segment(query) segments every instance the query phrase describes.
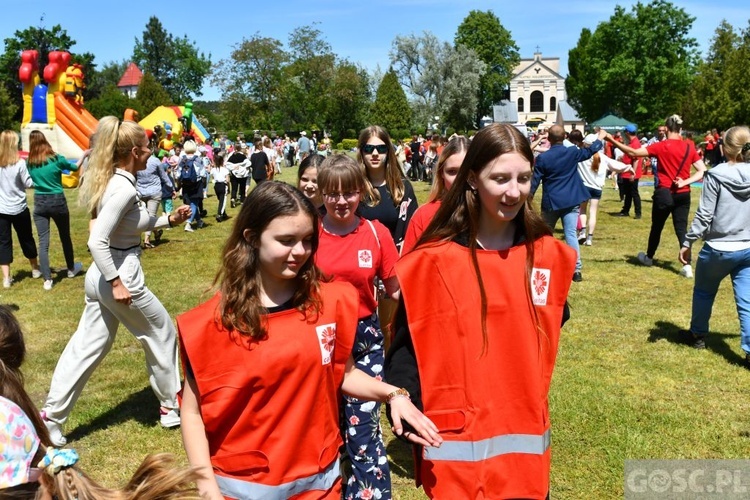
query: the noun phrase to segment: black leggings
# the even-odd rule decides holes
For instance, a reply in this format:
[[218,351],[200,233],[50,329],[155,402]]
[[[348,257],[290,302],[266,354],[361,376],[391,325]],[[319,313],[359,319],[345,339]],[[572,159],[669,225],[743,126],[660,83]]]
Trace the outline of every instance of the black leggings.
[[232,175],[230,178],[231,188],[231,199],[243,203],[245,199],[246,188],[248,177],[238,178]]
[[34,259],[38,257],[36,243],[33,236],[30,212],[27,206],[21,213],[14,215],[0,214],[0,264],[6,265],[13,262],[13,254],[12,235],[11,228],[15,229],[21,249],[25,257],[29,259]]
[[652,259],[659,247],[661,234],[667,219],[671,213],[675,233],[680,248],[684,242],[687,230],[687,226],[691,200],[690,192],[685,193],[673,194],[674,206],[667,208],[658,207],[655,203],[652,209],[652,223],[648,243],[647,256]]

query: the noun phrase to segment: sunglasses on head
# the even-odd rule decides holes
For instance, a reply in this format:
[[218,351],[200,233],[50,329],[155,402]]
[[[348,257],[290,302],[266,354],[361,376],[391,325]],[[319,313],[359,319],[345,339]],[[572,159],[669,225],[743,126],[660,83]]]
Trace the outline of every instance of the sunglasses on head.
[[365,144],[362,148],[363,152],[367,154],[371,154],[375,149],[380,154],[385,154],[388,150],[388,146],[385,144],[376,145],[370,144]]

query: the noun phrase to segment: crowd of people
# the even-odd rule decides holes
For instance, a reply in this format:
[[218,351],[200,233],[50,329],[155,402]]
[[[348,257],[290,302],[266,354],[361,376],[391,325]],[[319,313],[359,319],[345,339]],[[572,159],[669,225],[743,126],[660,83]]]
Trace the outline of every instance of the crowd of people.
[[[99,123],[78,196],[90,219],[88,245],[93,262],[86,273],[84,310],[79,325],[58,361],[44,406],[38,411],[23,388],[19,370],[24,351],[22,334],[12,313],[0,307],[0,419],[34,446],[0,450],[19,467],[0,471],[0,488],[36,493],[41,487],[64,498],[72,480],[52,482],[60,474],[75,476],[77,456],[66,445],[63,427],[89,377],[107,354],[121,323],[141,342],[162,427],[180,427],[190,468],[178,469],[162,454],[146,460],[132,481],[181,498],[197,493],[203,498],[391,498],[393,485],[379,417],[383,402],[395,436],[414,446],[415,478],[430,498],[548,498],[550,465],[549,390],[562,328],[571,313],[566,301],[573,282],[582,281],[581,245],[593,245],[599,201],[609,172],[625,177],[631,188],[622,213],[642,216],[637,184],[643,173],[641,158],[655,158],[655,190],[648,249],[637,256],[642,265],[652,265],[665,221],[672,215],[683,276],[692,277],[690,246],[700,237],[707,239],[697,263],[691,327],[682,334],[695,348],[705,344],[711,309],[721,279],[731,274],[743,333],[741,344],[750,365],[750,309],[743,282],[748,268],[750,173],[750,130],[734,126],[721,139],[726,162],[708,172],[693,142],[683,138],[680,116],[668,116],[657,140],[642,146],[634,127],[625,127],[625,141],[603,130],[587,135],[555,125],[531,142],[513,125],[491,124],[473,136],[392,142],[387,130],[374,124],[361,131],[355,154],[320,155],[316,137],[296,141],[258,137],[253,144],[187,140],[159,158],[154,137],[135,123],[105,116]],[[162,230],[183,225],[188,233],[205,226],[208,185],[213,180],[217,223],[227,219],[227,205],[241,206],[226,240],[210,300],[178,316],[176,328],[159,299],[146,286],[140,261],[143,251],[158,244]],[[0,258],[4,279],[12,281],[11,225],[36,276],[48,277],[49,263],[35,245],[24,191],[32,186],[44,216],[69,225],[67,206],[53,181],[62,162],[51,149],[39,148],[28,165],[17,156],[18,136],[8,130],[0,135],[0,213]],[[704,191],[692,227],[687,231],[691,185],[705,176]],[[295,166],[298,152],[297,187],[272,180],[282,166]],[[432,181],[428,202],[419,208],[411,182]],[[81,271],[70,250],[64,252],[71,277]],[[565,243],[552,236],[557,220],[562,220]],[[543,187],[539,213],[531,202],[538,187]],[[78,489],[99,487],[78,471],[81,483]]]

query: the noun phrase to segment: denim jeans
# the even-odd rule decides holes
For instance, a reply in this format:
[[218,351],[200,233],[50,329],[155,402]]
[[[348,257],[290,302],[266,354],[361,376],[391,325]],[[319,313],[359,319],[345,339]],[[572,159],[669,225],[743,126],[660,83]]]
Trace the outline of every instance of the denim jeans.
[[708,243],[704,245],[697,258],[692,304],[692,313],[690,329],[695,335],[703,336],[709,333],[709,322],[715,297],[721,282],[727,275],[731,276],[735,300],[740,324],[741,346],[745,353],[750,353],[750,249],[731,252],[714,250]]
[[34,199],[34,220],[39,239],[39,264],[44,280],[52,280],[49,257],[50,233],[50,218],[54,221],[57,228],[63,249],[67,269],[72,270],[74,266],[74,252],[70,232],[70,217],[66,199],[64,194],[35,194]]
[[562,219],[563,230],[565,238],[567,244],[575,250],[577,254],[577,259],[575,271],[580,273],[582,266],[580,255],[580,251],[577,234],[577,225],[579,214],[579,210],[580,204],[572,207],[550,211],[546,211],[542,213],[543,218],[547,224],[553,231],[558,220]]

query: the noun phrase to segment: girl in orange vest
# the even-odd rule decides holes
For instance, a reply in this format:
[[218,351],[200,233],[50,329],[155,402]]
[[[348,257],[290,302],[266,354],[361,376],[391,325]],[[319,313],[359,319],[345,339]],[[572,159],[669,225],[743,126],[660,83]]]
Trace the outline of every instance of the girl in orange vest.
[[416,210],[408,225],[401,254],[404,255],[414,248],[416,243],[439,208],[443,197],[451,187],[469,146],[469,140],[464,136],[455,136],[448,143],[440,154],[431,190],[427,202]]
[[435,426],[411,404],[406,391],[377,380],[356,369],[350,354],[357,325],[358,293],[349,283],[325,283],[313,260],[318,244],[318,212],[301,192],[282,182],[261,183],[247,198],[224,248],[221,268],[215,280],[220,287],[214,298],[177,318],[185,377],[181,412],[183,441],[190,464],[199,468],[205,477],[197,483],[203,498],[267,498],[280,499],[341,498],[338,454],[341,443],[338,421],[341,392],[358,398],[391,403],[395,434],[402,434],[401,418],[413,425],[421,436],[408,435],[421,445],[440,445]]
[[452,188],[414,249],[395,266],[403,295],[394,323],[395,340],[386,360],[386,380],[411,388],[414,401],[439,428],[444,441],[439,449],[418,449],[416,478],[430,498],[545,498],[549,493],[550,429],[547,397],[576,256],[574,251],[553,237],[529,199],[534,157],[528,141],[514,126],[494,124],[482,129],[472,140]]

